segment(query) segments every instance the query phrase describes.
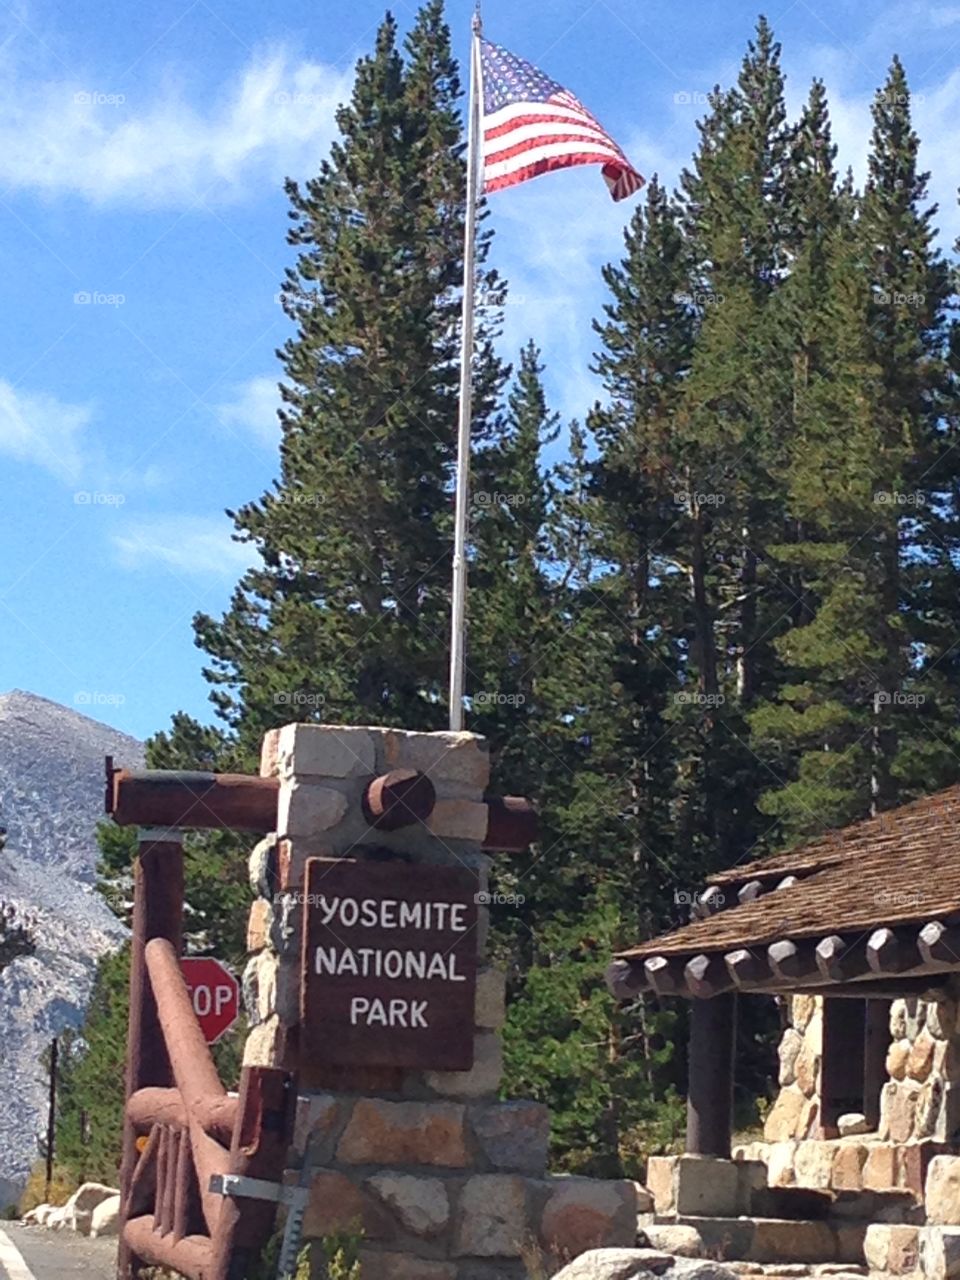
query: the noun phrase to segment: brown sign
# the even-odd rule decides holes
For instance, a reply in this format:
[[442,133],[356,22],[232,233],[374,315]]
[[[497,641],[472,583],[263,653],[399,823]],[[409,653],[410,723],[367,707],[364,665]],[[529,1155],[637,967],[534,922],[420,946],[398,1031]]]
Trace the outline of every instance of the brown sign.
[[302,988],[301,1050],[305,1061],[341,1065],[377,1065],[446,1070],[468,1070],[473,1064],[474,1014],[477,954],[477,874],[458,868],[415,866],[399,862],[376,862],[315,858],[307,861]]

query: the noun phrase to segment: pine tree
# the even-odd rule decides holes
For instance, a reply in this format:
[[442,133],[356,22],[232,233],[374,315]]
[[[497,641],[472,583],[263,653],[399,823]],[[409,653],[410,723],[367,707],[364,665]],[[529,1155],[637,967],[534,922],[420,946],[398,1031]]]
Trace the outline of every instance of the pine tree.
[[[392,17],[379,30],[374,54],[360,60],[351,101],[336,115],[340,137],[314,181],[287,184],[292,223],[289,239],[299,254],[283,285],[284,307],[297,329],[283,348],[281,476],[272,490],[234,514],[238,538],[253,542],[264,563],[243,577],[224,619],[197,618],[197,641],[213,660],[208,672],[218,710],[251,756],[266,729],[294,718],[439,728],[443,719],[450,554],[450,491],[456,406],[465,178],[458,107],[461,89],[439,0],[430,0],[419,14],[402,56]],[[488,436],[503,372],[489,350],[495,317],[480,310],[476,363],[475,434],[480,442]],[[495,274],[482,270],[490,237],[481,233],[478,256],[485,298],[503,293]]]
[[953,662],[949,634],[956,596],[956,518],[949,455],[954,436],[943,420],[947,394],[945,307],[949,292],[945,267],[932,246],[934,210],[925,209],[926,177],[916,171],[918,139],[910,124],[909,90],[897,60],[873,105],[874,126],[867,187],[860,198],[841,192],[838,208],[848,214],[826,238],[826,306],[820,309],[822,341],[806,385],[790,469],[790,506],[802,531],[789,557],[807,581],[804,616],[778,643],[791,675],[772,704],[757,709],[753,739],[788,781],[763,798],[763,809],[779,818],[788,839],[850,821],[957,776],[953,753],[955,696],[948,691]]

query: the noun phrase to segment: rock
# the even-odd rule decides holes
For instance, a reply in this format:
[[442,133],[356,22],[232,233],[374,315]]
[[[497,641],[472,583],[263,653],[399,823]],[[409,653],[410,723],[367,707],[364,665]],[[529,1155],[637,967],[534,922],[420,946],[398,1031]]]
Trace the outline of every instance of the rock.
[[342,1174],[330,1171],[317,1172],[311,1181],[309,1198],[304,1219],[303,1233],[306,1238],[316,1239],[341,1232],[354,1232],[360,1227],[365,1238],[389,1241],[395,1237],[396,1231],[392,1217],[382,1205]]
[[277,891],[279,887],[278,856],[278,844],[276,835],[272,832],[257,843],[249,856],[248,863],[248,875],[252,892],[260,898],[269,901]]
[[909,1077],[892,1085],[885,1085],[881,1095],[881,1137],[886,1134],[893,1143],[904,1143],[912,1136],[917,1101],[920,1085]]
[[457,1268],[455,1264],[446,1262],[425,1260],[409,1254],[377,1251],[361,1249],[360,1254],[362,1280],[457,1280]]
[[802,1033],[805,1029],[813,1016],[816,1005],[816,997],[808,995],[794,995],[791,1001],[791,1025]]
[[613,1249],[595,1249],[583,1253],[554,1276],[554,1280],[640,1280],[651,1275],[683,1276],[683,1280],[734,1280],[737,1273],[727,1267],[701,1259],[675,1259],[653,1250],[646,1249],[617,1248]]
[[256,1022],[264,1021],[277,1011],[277,983],[280,958],[270,951],[263,951],[251,961],[256,970]]
[[926,1080],[930,1074],[932,1068],[936,1041],[925,1025],[919,1033],[913,1044],[907,1059],[906,1072],[913,1079],[922,1082]]
[[892,1040],[901,1040],[907,1038],[907,1026],[906,1003],[904,999],[898,999],[891,1002],[890,1013],[890,1028]]
[[817,1091],[820,1068],[820,1054],[810,1042],[809,1039],[805,1038],[795,1061],[795,1072],[796,1084],[806,1097],[812,1097]]
[[633,1184],[636,1200],[636,1208],[638,1215],[654,1212],[654,1201],[651,1192],[641,1183],[634,1180]]
[[41,1203],[23,1215],[21,1221],[23,1226],[45,1226],[50,1215],[55,1207],[47,1203]]
[[938,1225],[953,1225],[960,1224],[960,1157],[945,1155],[938,1155],[931,1160],[928,1167],[924,1192],[924,1204],[928,1223]]
[[838,1117],[837,1126],[839,1137],[853,1136],[870,1132],[870,1125],[863,1113],[847,1113]]
[[489,815],[486,803],[465,799],[442,799],[436,801],[432,812],[427,819],[425,825],[430,832],[439,837],[447,839],[461,839],[481,844],[486,835]]
[[882,1191],[891,1189],[897,1186],[896,1150],[893,1146],[877,1144],[869,1147],[862,1173],[862,1185],[865,1190]]
[[785,1031],[778,1046],[779,1068],[779,1085],[784,1086],[794,1083],[796,1077],[795,1068],[797,1057],[803,1044],[803,1039],[799,1031],[793,1027],[788,1027]]
[[541,1239],[545,1247],[557,1257],[572,1257],[595,1248],[633,1245],[636,1239],[637,1205],[633,1184],[628,1181],[600,1181],[595,1179],[570,1177],[557,1179],[553,1184],[554,1189],[545,1207],[541,1223]]
[[246,940],[246,944],[248,952],[257,952],[268,946],[270,924],[272,919],[272,903],[265,898],[257,898],[251,906],[248,917]]
[[91,1229],[93,1212],[101,1203],[119,1195],[117,1189],[98,1183],[85,1183],[72,1194],[63,1207],[61,1225],[80,1234],[88,1235]]
[[466,1140],[466,1114],[463,1105],[444,1102],[396,1102],[362,1098],[357,1101],[337,1148],[336,1158],[345,1164],[404,1165],[421,1165],[464,1168],[470,1163]]
[[279,1019],[275,1014],[265,1021],[249,1030],[244,1048],[243,1065],[276,1067],[281,1063],[284,1041],[284,1032]]
[[796,1183],[800,1186],[824,1190],[831,1185],[835,1146],[828,1141],[816,1140],[809,1140],[799,1142],[795,1156],[794,1167]]
[[521,1178],[513,1175],[482,1174],[471,1177],[465,1184],[460,1199],[460,1217],[455,1246],[455,1256],[498,1257],[519,1257],[527,1242],[529,1227],[526,1203],[526,1182]]
[[265,734],[261,744],[260,764],[259,771],[261,777],[272,777],[277,775],[279,766],[278,762],[279,740],[280,731],[278,727],[270,730]]
[[832,1165],[831,1178],[827,1185],[836,1190],[844,1190],[859,1191],[862,1186],[862,1171],[867,1155],[866,1147],[853,1143],[845,1143],[837,1146]]
[[958,1030],[958,1015],[957,1002],[952,1000],[930,1002],[928,1007],[926,1025],[933,1036],[944,1040],[953,1038]]
[[298,1096],[292,1144],[297,1153],[303,1154],[309,1141],[311,1148],[311,1156],[314,1164],[327,1164],[332,1156],[333,1141],[338,1121],[342,1114],[340,1102],[329,1093]]
[[927,1003],[916,997],[910,997],[904,1001],[905,1011],[905,1034],[907,1039],[914,1041],[918,1036],[925,1024]]
[[911,1045],[909,1041],[902,1039],[891,1042],[886,1059],[886,1069],[889,1076],[896,1080],[902,1080],[906,1075],[908,1062],[911,1050]]
[[638,1234],[638,1243],[642,1243],[651,1248],[683,1257],[694,1258],[702,1258],[705,1252],[704,1241],[695,1227],[684,1224],[671,1224],[645,1224]]
[[[366,728],[331,725],[291,724],[280,728],[278,747],[279,772],[282,778],[313,776],[317,777],[342,778],[373,775],[376,771],[374,738]],[[281,825],[284,834],[290,833]]]
[[66,1206],[61,1206],[52,1209],[46,1218],[45,1224],[48,1229],[57,1230],[63,1230],[69,1226],[66,1214]]
[[93,1210],[89,1235],[93,1238],[115,1236],[119,1234],[120,1206],[120,1196],[118,1194],[103,1201]]
[[442,1180],[437,1178],[424,1178],[398,1173],[383,1173],[370,1178],[366,1184],[382,1203],[395,1212],[403,1226],[414,1234],[425,1237],[435,1236],[444,1230],[450,1220],[450,1204],[446,1186]]
[[347,812],[348,800],[344,793],[316,783],[297,781],[281,783],[277,815],[278,830],[286,837],[309,837],[328,830],[337,825]]
[[459,1098],[472,1098],[495,1094],[499,1086],[503,1072],[503,1058],[501,1037],[493,1032],[479,1032],[474,1039],[475,1058],[473,1068],[464,1072],[424,1072],[424,1081],[431,1090],[444,1096]]
[[461,791],[469,794],[482,793],[488,785],[490,776],[490,755],[485,740],[480,736],[465,732],[439,732],[429,734],[411,731],[391,730],[383,735],[381,746],[383,753],[383,769],[410,768],[426,773],[434,780],[443,782],[445,795],[452,791]]
[[735,1216],[740,1210],[740,1174],[738,1164],[734,1161],[708,1156],[683,1155],[678,1158],[676,1169],[676,1207],[678,1215],[709,1216]]
[[780,1090],[776,1100],[765,1118],[764,1129],[764,1140],[771,1143],[778,1142],[800,1136],[801,1119],[805,1112],[807,1099],[802,1090],[796,1085],[790,1085]]
[[928,1226],[920,1229],[920,1271],[925,1280],[951,1280],[960,1275],[960,1229],[940,1226]]
[[865,1259],[871,1270],[903,1275],[916,1271],[919,1261],[919,1232],[916,1226],[871,1223],[867,1226],[863,1247]]
[[484,967],[478,971],[475,1005],[475,1023],[477,1027],[496,1030],[501,1027],[505,1019],[505,972],[491,967]]
[[470,1109],[470,1120],[473,1131],[482,1150],[495,1168],[501,1171],[519,1172],[541,1176],[546,1168],[550,1129],[550,1111],[545,1105],[530,1101],[518,1100],[510,1102],[500,1102]]
[[771,1219],[757,1219],[755,1223],[751,1253],[758,1260],[776,1264],[776,1274],[784,1274],[781,1264],[800,1263],[807,1264],[835,1256],[835,1244],[833,1230],[826,1221],[795,1221]]
[[934,1075],[922,1085],[917,1098],[914,1122],[913,1137],[917,1139],[929,1138],[935,1135],[943,1097],[943,1079]]
[[648,1158],[645,1176],[645,1183],[653,1199],[655,1211],[660,1214],[668,1214],[674,1212],[676,1207],[676,1169],[679,1156],[652,1156]]
[[773,1142],[768,1148],[766,1157],[768,1184],[772,1187],[785,1187],[793,1185],[795,1180],[794,1171],[794,1163],[797,1143],[792,1141]]

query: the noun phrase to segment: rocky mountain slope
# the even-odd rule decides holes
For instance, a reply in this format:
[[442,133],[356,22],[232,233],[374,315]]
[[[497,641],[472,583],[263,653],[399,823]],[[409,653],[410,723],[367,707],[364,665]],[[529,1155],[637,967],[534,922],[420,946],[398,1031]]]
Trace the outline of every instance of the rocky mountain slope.
[[80,1022],[99,954],[123,941],[124,931],[95,891],[96,825],[103,817],[103,756],[112,754],[118,763],[134,767],[143,763],[142,743],[71,709],[28,693],[16,691],[0,696],[0,823],[8,829],[6,847],[0,855],[0,904],[35,923],[36,953],[15,959],[0,972],[0,1209],[15,1199],[38,1150],[38,1135],[44,1130],[47,1084],[39,1058],[54,1035]]

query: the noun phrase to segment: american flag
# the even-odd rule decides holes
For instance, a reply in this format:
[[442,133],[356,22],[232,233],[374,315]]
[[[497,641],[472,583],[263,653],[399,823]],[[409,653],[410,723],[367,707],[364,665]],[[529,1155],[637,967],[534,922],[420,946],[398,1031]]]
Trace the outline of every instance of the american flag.
[[483,168],[484,192],[491,192],[520,183],[552,170],[583,164],[601,164],[603,176],[615,202],[628,197],[641,189],[645,179],[632,167],[621,149],[576,97],[533,66],[486,39],[481,42]]

